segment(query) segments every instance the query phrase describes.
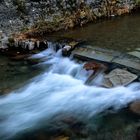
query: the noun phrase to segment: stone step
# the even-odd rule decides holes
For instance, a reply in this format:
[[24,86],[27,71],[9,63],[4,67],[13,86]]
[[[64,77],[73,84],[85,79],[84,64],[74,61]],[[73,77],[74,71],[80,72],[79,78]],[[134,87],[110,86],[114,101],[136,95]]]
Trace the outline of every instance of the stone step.
[[94,60],[107,63],[116,64],[120,65],[124,67],[136,70],[138,74],[139,73],[140,75],[140,58],[130,54],[117,52],[117,51],[110,50],[98,48],[91,46],[85,46],[83,47],[79,47],[75,49],[72,53],[75,58],[78,58],[82,60]]
[[140,58],[140,49],[139,51],[135,51],[127,53],[129,54],[136,57]]

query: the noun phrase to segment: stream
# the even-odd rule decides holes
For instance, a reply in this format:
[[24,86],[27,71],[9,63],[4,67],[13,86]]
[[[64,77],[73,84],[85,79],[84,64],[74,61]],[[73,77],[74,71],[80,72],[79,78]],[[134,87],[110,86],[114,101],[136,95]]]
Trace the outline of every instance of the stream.
[[[1,66],[0,87],[1,91],[0,102],[0,140],[77,140],[134,140],[137,127],[140,125],[140,121],[139,117],[128,110],[128,104],[140,98],[140,83],[133,83],[126,87],[119,87],[108,89],[97,86],[102,78],[102,72],[97,78],[96,85],[88,86],[84,84],[91,72],[83,69],[84,63],[79,63],[71,57],[69,58],[62,56],[61,48],[57,53],[54,50],[56,43],[52,43],[48,42],[48,49],[32,56],[28,59],[34,60],[38,60],[38,64],[30,65],[25,61],[15,62],[3,56],[0,56]],[[134,28],[133,32],[136,32],[137,39],[133,42],[130,41],[133,45],[121,50],[123,51],[135,49],[132,46],[135,45],[135,48],[139,48],[138,43],[139,45],[138,35],[139,31]],[[93,40],[98,47],[99,45],[100,36],[104,31],[100,32],[101,28],[97,27],[106,24],[104,23],[95,24],[95,28],[99,29],[99,32],[94,35],[98,34],[99,40],[95,37],[98,41]],[[112,45],[108,46],[113,40],[112,38],[111,42],[101,42],[110,48]],[[8,88],[7,94],[2,93]],[[107,38],[106,34],[110,34],[110,31],[103,36]],[[114,45],[114,51],[118,47]],[[114,38],[114,43],[117,44],[116,40]],[[77,30],[87,30],[85,28]],[[113,21],[105,21],[109,23]],[[87,37],[86,32],[84,37]],[[120,22],[123,21],[121,17]],[[117,20],[115,25],[117,27]],[[131,15],[130,18],[130,23],[131,22]],[[134,24],[138,24],[135,21]],[[74,34],[72,36],[76,38]],[[136,14],[136,19],[138,18]],[[69,34],[73,32],[72,30]],[[127,21],[128,17],[126,17]],[[139,22],[140,24],[140,17]]]

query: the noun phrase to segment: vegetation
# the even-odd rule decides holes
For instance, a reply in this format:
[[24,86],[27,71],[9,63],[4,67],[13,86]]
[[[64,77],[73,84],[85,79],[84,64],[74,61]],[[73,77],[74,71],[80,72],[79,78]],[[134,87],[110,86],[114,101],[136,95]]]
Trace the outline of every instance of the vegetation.
[[17,8],[17,11],[21,14],[26,14],[27,12],[26,6],[25,3],[27,1],[23,0],[13,0],[12,3],[13,1],[13,6],[14,4]]
[[139,4],[140,4],[140,0],[136,0],[136,3]]

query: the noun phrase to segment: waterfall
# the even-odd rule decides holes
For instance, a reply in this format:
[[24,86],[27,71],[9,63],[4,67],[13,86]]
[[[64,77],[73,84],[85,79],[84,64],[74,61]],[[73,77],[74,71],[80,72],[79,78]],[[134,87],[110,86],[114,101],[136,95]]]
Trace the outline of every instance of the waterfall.
[[84,84],[87,78],[92,72],[83,70],[83,64],[79,64],[75,62],[69,58],[65,58],[61,56],[61,50],[56,53],[53,49],[51,42],[48,49],[38,54],[32,56],[32,59],[43,59],[39,65],[40,66],[46,66],[46,71],[33,79],[25,86],[21,89],[14,91],[8,95],[0,97],[0,139],[3,140],[9,139],[18,134],[27,131],[31,130],[34,128],[44,124],[43,122],[47,123],[47,120],[49,120],[56,116],[60,113],[67,114],[73,114],[73,116],[82,117],[89,119],[97,114],[102,112],[109,108],[116,110],[120,109],[124,107],[129,103],[137,99],[140,99],[140,83],[134,83],[127,87],[118,87],[110,89],[94,86],[88,86]]

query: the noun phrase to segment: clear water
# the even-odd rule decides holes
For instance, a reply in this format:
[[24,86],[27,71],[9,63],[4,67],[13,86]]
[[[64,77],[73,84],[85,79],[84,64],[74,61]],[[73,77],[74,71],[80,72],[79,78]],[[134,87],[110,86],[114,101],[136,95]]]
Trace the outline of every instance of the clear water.
[[68,58],[63,58],[61,55],[61,50],[56,53],[52,48],[53,44],[49,44],[50,48],[36,55],[32,56],[32,59],[39,59],[43,61],[36,66],[43,67],[45,71],[33,79],[27,84],[19,90],[11,92],[10,94],[0,97],[0,140],[14,139],[41,139],[41,137],[45,137],[44,139],[56,139],[53,137],[62,136],[66,136],[73,140],[94,140],[102,140],[104,139],[109,140],[117,138],[123,138],[127,140],[131,139],[135,136],[131,134],[135,129],[136,125],[139,121],[137,117],[126,111],[117,115],[116,112],[123,108],[127,107],[128,104],[133,101],[140,98],[140,83],[135,83],[127,87],[119,87],[111,89],[107,89],[94,86],[86,86],[84,83],[90,73],[82,69],[83,64],[79,64]]
[[116,17],[111,19],[98,22],[93,24],[89,24],[85,26],[82,28],[77,28],[68,32],[64,32],[56,34],[55,33],[55,37],[62,37],[78,39],[84,40],[90,42],[93,46],[103,48],[111,49],[119,51],[127,52],[140,48],[140,13],[136,13],[138,14],[127,15],[129,16]]
[[25,60],[19,61],[14,61],[10,59],[12,58],[8,58],[4,56],[0,56],[0,94],[3,95],[1,94],[6,94],[13,90],[23,86],[27,81],[28,80],[37,75],[41,72],[41,69],[37,67],[36,67],[30,63],[28,63],[30,62]]

